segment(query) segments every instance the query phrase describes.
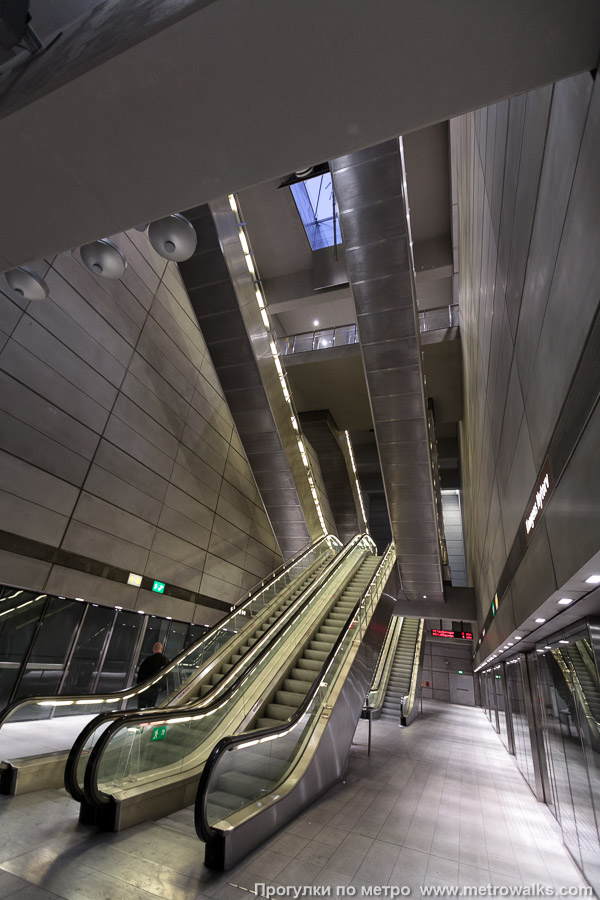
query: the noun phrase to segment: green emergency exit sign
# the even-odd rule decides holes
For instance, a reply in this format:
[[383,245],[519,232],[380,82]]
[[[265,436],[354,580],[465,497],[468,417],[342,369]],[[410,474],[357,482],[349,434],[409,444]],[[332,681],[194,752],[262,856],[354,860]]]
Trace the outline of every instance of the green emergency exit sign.
[[154,581],[153,584],[152,591],[155,592],[160,593],[164,593],[165,587],[165,583],[163,583],[159,581]]
[[151,741],[158,741],[165,740],[167,731],[167,725],[162,725],[164,726],[159,726],[154,728],[152,734]]

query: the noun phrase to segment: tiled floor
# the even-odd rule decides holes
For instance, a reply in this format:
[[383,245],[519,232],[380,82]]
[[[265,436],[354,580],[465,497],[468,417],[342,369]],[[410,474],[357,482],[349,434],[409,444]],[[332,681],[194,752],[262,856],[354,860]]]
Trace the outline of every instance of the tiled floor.
[[561,844],[558,829],[549,811],[536,801],[481,710],[428,701],[423,716],[405,730],[387,721],[373,723],[372,756],[366,755],[366,722],[359,723],[346,778],[268,843],[231,872],[215,875],[202,867],[203,848],[194,834],[191,809],[114,835],[97,833],[76,823],[76,805],[61,792],[46,791],[15,798],[0,797],[0,896],[23,900],[60,897],[69,900],[190,900],[203,896],[221,900],[245,900],[258,882],[275,885],[354,885],[360,898],[362,885],[408,885],[419,898],[419,885],[518,885],[536,882],[560,887],[584,884]]

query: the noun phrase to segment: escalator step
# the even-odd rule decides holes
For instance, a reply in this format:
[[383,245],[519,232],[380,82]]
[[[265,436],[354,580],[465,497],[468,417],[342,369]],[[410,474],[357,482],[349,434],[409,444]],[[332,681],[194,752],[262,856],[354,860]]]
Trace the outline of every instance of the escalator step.
[[319,661],[311,658],[302,658],[297,660],[296,665],[297,669],[303,670],[309,670],[314,673],[319,672],[322,666]]
[[222,679],[223,675],[219,672],[215,673],[211,676],[211,681],[212,685],[217,685],[220,680]]
[[307,668],[300,668],[296,667],[291,670],[290,674],[295,681],[299,681],[306,682],[306,684],[310,684],[314,679],[314,677],[311,670]]
[[312,679],[303,680],[294,678],[288,678],[283,683],[284,690],[300,695],[304,697],[308,690],[309,686],[312,682]]
[[238,662],[242,659],[242,655],[240,654],[233,654],[230,658],[231,660],[234,664]]
[[320,640],[322,639],[316,639],[311,641],[309,645],[312,650],[318,651],[327,654],[335,642],[332,638],[331,642]]
[[228,663],[224,663],[222,666],[222,670],[223,674],[227,674],[233,667],[233,665]]
[[263,717],[258,719],[256,727],[260,729],[267,728],[272,728],[278,726],[282,724],[282,720],[272,719],[267,717]]
[[296,710],[304,699],[306,694],[302,693],[298,693],[287,690],[276,691],[275,698],[276,703],[281,705],[294,707]]
[[327,654],[325,651],[315,650],[308,648],[304,650],[304,658],[310,661],[325,662],[327,658]]
[[[271,786],[270,782],[263,778],[239,772],[232,771],[221,775],[219,779],[219,790],[231,795],[248,799],[254,799],[269,791]],[[268,768],[268,760],[265,758],[265,775]]]
[[296,707],[277,703],[271,703],[267,705],[266,712],[269,718],[281,721],[287,721],[296,712]]
[[234,810],[240,808],[239,798],[236,796],[223,791],[218,790],[210,793],[211,801],[212,802],[223,808],[230,810]]

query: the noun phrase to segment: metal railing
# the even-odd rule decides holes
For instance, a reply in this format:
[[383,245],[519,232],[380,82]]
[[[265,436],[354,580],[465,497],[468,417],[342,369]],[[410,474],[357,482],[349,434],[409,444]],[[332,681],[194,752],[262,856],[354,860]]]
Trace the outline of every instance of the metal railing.
[[358,343],[359,341],[356,324],[347,324],[284,337],[279,342],[281,355],[289,355],[293,353],[325,349]]
[[[327,349],[359,343],[359,337],[356,324],[346,324],[339,326],[286,336],[279,339],[279,349],[282,356],[290,355],[296,353]],[[421,333],[439,330],[459,325],[459,307],[457,303],[456,304],[428,310],[419,313],[419,328]]]
[[447,306],[426,310],[419,313],[419,327],[421,333],[439,330],[459,325],[459,304],[453,304]]

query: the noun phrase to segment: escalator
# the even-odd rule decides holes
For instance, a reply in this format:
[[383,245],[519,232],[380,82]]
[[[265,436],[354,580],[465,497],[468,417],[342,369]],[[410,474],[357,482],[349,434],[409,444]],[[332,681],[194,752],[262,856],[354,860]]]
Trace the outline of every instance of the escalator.
[[600,683],[593,653],[591,646],[587,638],[581,638],[560,649],[553,650],[552,654],[562,670],[566,684],[571,692],[575,696],[589,727],[591,737],[596,746],[600,745]]
[[336,598],[324,608],[315,628],[287,662],[253,716],[248,719],[242,733],[222,738],[214,747],[204,767],[196,798],[195,817],[197,834],[205,843],[205,865],[216,870],[228,869],[272,835],[342,776],[364,699],[384,639],[399,586],[394,549],[390,546],[382,558],[364,557],[354,569]]
[[[208,694],[233,665],[232,656],[242,657],[237,651],[244,634],[250,648],[275,623],[322,572],[341,549],[341,543],[334,536],[327,536],[311,547],[302,551],[263,582],[223,620],[211,629],[156,675],[139,685],[109,694],[65,695],[26,698],[11,705],[0,715],[0,747],[16,734],[21,742],[28,744],[28,752],[17,757],[0,756],[0,791],[13,794],[40,788],[62,786],[66,762],[73,743],[82,730],[87,731],[91,719],[96,723],[93,732],[96,736],[125,711],[146,706],[145,695],[158,692],[157,706],[185,706]],[[41,752],[38,746],[47,746],[50,730],[55,743],[49,751]],[[83,751],[83,758],[90,748],[89,740]]]
[[391,666],[381,709],[381,717],[387,719],[394,719],[404,725],[408,723],[409,712],[406,708],[410,695],[411,685],[414,679],[415,664],[418,670],[419,660],[419,655],[416,651],[418,640],[423,628],[422,620],[411,618],[404,618],[402,624],[396,649]]
[[[331,562],[306,592],[287,609],[278,625],[258,638],[255,644],[244,643],[253,660],[235,677],[237,663],[217,680],[218,697],[207,694],[194,705],[183,709],[130,713],[111,723],[96,740],[83,775],[74,761],[70,770],[77,773],[74,795],[82,801],[81,821],[92,821],[106,829],[118,830],[144,820],[163,816],[192,803],[206,760],[223,735],[251,735],[262,725],[285,727],[290,716],[296,717],[319,680],[323,666],[351,614],[366,601],[371,615],[383,588],[382,574],[385,568],[387,579],[394,562],[391,551],[382,563],[375,555],[375,546],[367,535],[357,535]],[[349,632],[359,643],[366,625],[362,618],[355,623],[360,632]]]

